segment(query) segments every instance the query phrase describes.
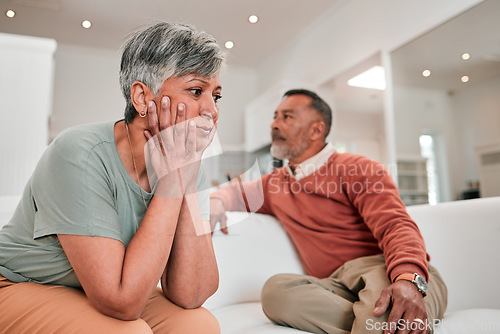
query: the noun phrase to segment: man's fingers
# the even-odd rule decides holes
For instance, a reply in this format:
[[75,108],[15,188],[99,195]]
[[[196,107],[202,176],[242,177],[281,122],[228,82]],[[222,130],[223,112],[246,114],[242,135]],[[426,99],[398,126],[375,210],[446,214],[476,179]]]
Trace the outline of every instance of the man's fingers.
[[397,305],[393,305],[393,306],[387,320],[388,326],[384,333],[387,334],[392,334],[396,333],[396,328],[397,330],[398,323],[401,318],[403,314],[401,310],[401,306],[397,307]]
[[224,212],[221,218],[221,229],[222,233],[227,234],[228,234],[227,221],[227,217],[225,213]]
[[391,298],[391,294],[390,289],[385,289],[383,290],[382,290],[381,294],[378,300],[376,301],[375,306],[373,313],[375,316],[379,316],[385,313],[389,307],[390,306]]

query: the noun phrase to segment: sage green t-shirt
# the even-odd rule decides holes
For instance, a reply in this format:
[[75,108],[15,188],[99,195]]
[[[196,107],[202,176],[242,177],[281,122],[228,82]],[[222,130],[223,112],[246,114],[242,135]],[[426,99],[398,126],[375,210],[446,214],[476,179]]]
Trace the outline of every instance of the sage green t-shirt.
[[[107,237],[120,240],[126,247],[139,227],[146,210],[140,188],[130,177],[122,163],[117,150],[114,135],[114,122],[73,127],[63,132],[51,143],[41,158],[25,189],[20,202],[11,220],[0,232],[0,274],[14,282],[36,282],[46,284],[57,284],[74,287],[81,286],[60,244],[56,234],[66,234]],[[209,197],[198,195],[202,219],[209,220]],[[200,173],[197,180],[198,189],[204,186],[205,181]],[[143,196],[148,204],[154,194],[143,191]]]

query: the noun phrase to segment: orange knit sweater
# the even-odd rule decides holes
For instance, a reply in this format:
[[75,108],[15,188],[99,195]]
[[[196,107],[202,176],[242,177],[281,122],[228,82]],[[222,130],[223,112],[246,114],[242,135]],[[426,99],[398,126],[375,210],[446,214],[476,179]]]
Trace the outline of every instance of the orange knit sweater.
[[417,226],[407,213],[405,206],[399,197],[397,188],[386,168],[381,164],[362,156],[346,153],[333,153],[326,163],[313,173],[298,181],[283,167],[263,176],[260,180],[242,183],[233,182],[228,186],[220,189],[210,196],[222,200],[227,211],[254,211],[275,216],[282,224],[295,246],[307,273],[318,278],[327,277],[346,262],[360,257],[384,253],[386,261],[388,278],[392,281],[401,273],[418,273],[428,279],[427,264],[430,258],[426,252],[423,239]]

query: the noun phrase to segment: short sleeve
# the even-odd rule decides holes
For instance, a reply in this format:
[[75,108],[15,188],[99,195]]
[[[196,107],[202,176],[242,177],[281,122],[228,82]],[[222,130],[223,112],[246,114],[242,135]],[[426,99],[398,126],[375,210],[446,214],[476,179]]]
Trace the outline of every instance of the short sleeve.
[[66,132],[57,138],[49,147],[42,157],[33,175],[31,182],[34,203],[36,207],[34,231],[34,239],[55,234],[67,234],[110,237],[123,242],[118,213],[116,209],[113,184],[106,165],[110,163],[109,143],[97,140],[92,134],[83,130]]

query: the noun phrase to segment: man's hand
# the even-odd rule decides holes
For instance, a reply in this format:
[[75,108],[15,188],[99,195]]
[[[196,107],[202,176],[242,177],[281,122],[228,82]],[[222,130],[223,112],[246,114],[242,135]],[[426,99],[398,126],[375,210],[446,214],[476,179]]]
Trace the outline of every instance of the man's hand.
[[376,317],[383,314],[392,306],[388,319],[388,328],[383,334],[393,334],[397,331],[398,334],[426,334],[428,321],[425,304],[422,295],[414,284],[405,280],[400,280],[383,289],[381,294],[375,305],[373,313]]
[[227,217],[225,213],[226,211],[223,204],[222,200],[215,198],[211,198],[210,201],[210,222],[212,233],[213,233],[218,222],[220,222],[221,227],[221,231],[225,234],[228,234],[227,225]]

